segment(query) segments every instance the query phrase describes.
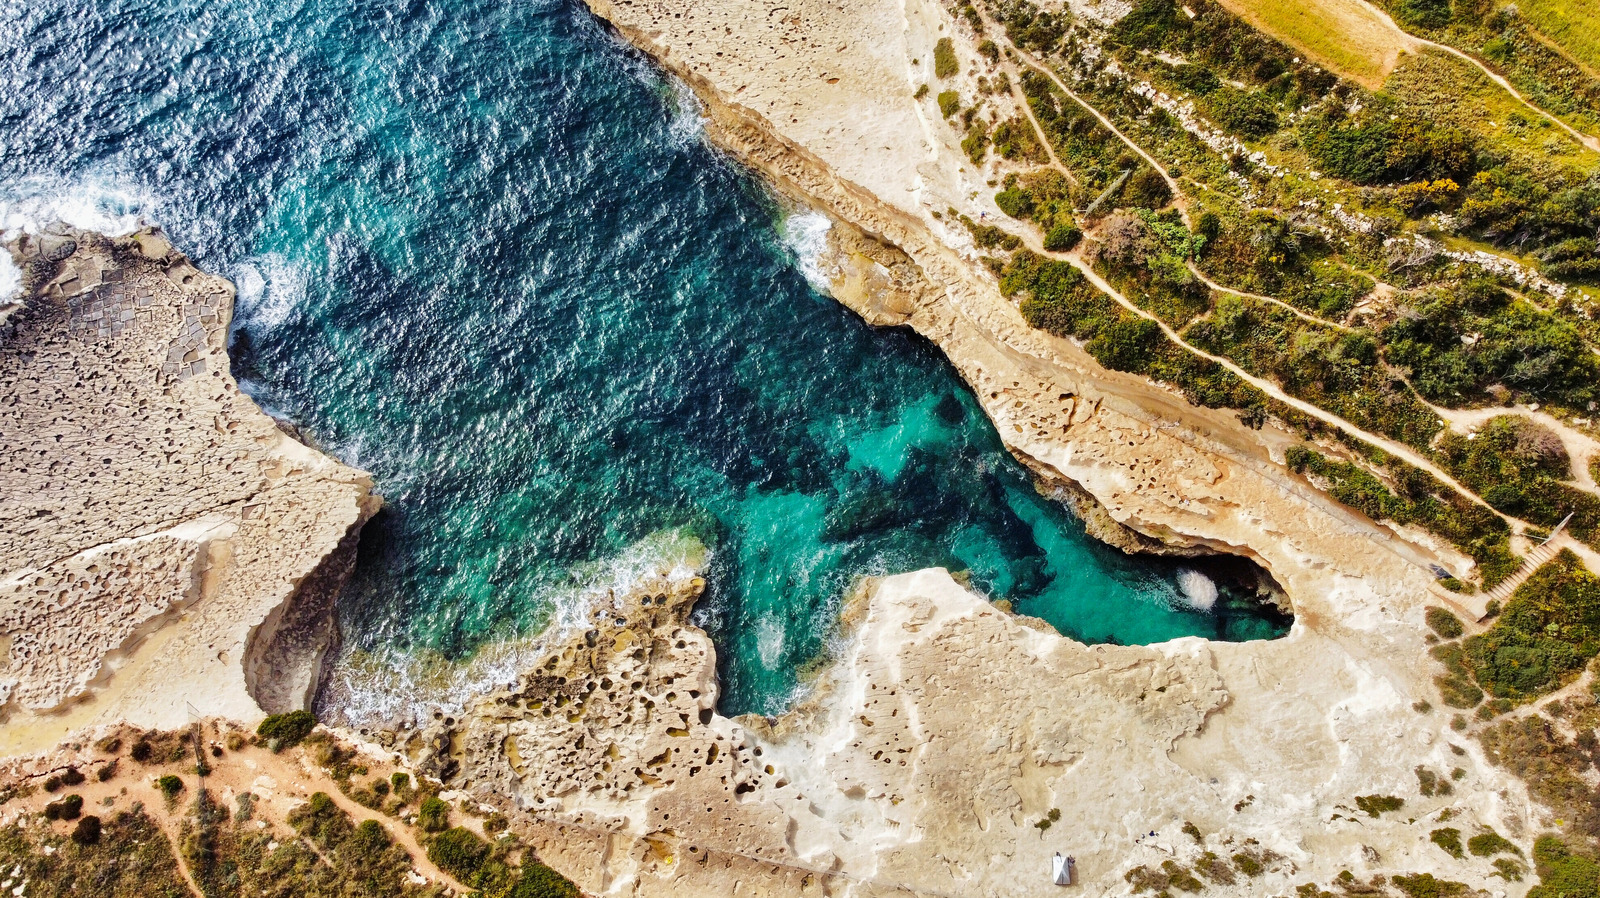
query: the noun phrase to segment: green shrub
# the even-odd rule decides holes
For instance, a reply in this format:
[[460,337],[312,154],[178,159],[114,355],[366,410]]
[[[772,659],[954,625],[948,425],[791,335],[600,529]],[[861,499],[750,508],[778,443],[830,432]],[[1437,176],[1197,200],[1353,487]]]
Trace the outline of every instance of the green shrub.
[[1301,118],[1299,133],[1300,142],[1323,172],[1358,184],[1371,185],[1419,179],[1436,180],[1444,177],[1463,182],[1475,170],[1479,152],[1477,139],[1464,130],[1434,122],[1407,111],[1381,93],[1376,95],[1355,115],[1345,115],[1342,102]]
[[1600,362],[1572,322],[1521,299],[1507,296],[1495,280],[1481,279],[1425,291],[1408,301],[1403,314],[1381,332],[1387,358],[1394,364],[1410,370],[1410,380],[1421,395],[1436,403],[1451,406],[1487,399],[1489,388],[1499,383],[1540,400],[1582,409],[1600,397]]
[[1430,834],[1430,840],[1453,857],[1459,859],[1464,858],[1464,851],[1461,839],[1460,830],[1455,828],[1442,828],[1433,830]]
[[1451,21],[1451,0],[1397,0],[1392,4],[1397,18],[1404,24],[1422,28],[1441,28]]
[[456,826],[442,832],[431,839],[428,848],[428,857],[443,870],[464,882],[470,881],[483,865],[490,852],[490,845],[471,831],[461,826]]
[[1446,898],[1468,892],[1468,888],[1464,883],[1438,879],[1428,872],[1412,875],[1394,875],[1390,881],[1409,898]]
[[1533,852],[1535,868],[1541,882],[1527,893],[1527,898],[1592,898],[1600,893],[1600,865],[1590,856],[1573,852],[1558,836],[1546,835],[1536,841]]
[[1569,549],[1541,567],[1519,586],[1490,630],[1464,641],[1465,657],[1479,685],[1493,696],[1520,701],[1548,692],[1575,676],[1600,650],[1600,582]]
[[1524,866],[1516,860],[1509,858],[1498,858],[1492,863],[1496,873],[1490,874],[1498,876],[1509,882],[1521,882]]
[[1419,791],[1424,797],[1445,796],[1453,794],[1453,787],[1450,780],[1441,777],[1435,772],[1425,766],[1418,766],[1414,770],[1419,782]]
[[102,832],[102,825],[99,817],[92,815],[88,815],[81,818],[72,832],[70,837],[73,842],[81,846],[91,846],[99,843]]
[[1379,817],[1383,813],[1397,810],[1404,806],[1404,800],[1398,796],[1388,795],[1369,795],[1365,796],[1358,796],[1355,801],[1358,808],[1371,817]]
[[994,198],[997,205],[1003,213],[1013,218],[1020,219],[1027,219],[1034,210],[1032,196],[1026,190],[1012,188],[997,193]]
[[1257,858],[1245,853],[1238,853],[1233,855],[1231,859],[1238,870],[1246,876],[1252,878],[1260,876],[1265,870],[1264,864]]
[[525,859],[517,881],[511,892],[510,898],[579,898],[581,893],[573,883],[549,867],[537,861]]
[[274,751],[296,746],[308,736],[316,726],[316,720],[310,711],[297,710],[283,714],[268,715],[258,726],[257,735],[267,740]]
[[436,796],[429,796],[422,801],[418,812],[417,825],[425,832],[440,832],[449,827],[449,804]]
[[934,53],[935,75],[941,79],[947,79],[959,73],[959,63],[955,53],[952,40],[948,36],[940,39],[936,42]]
[[1022,246],[1019,238],[996,226],[981,224],[972,220],[968,215],[954,215],[973,237],[975,244],[981,248],[998,248],[1012,250]]
[[79,817],[83,803],[82,796],[73,793],[61,799],[47,804],[44,810],[45,817],[50,820],[70,821]]
[[1081,241],[1082,233],[1077,227],[1069,224],[1058,224],[1050,229],[1044,237],[1043,246],[1047,251],[1056,252],[1069,252]]
[[1474,683],[1471,671],[1466,662],[1464,650],[1460,643],[1450,642],[1433,648],[1429,653],[1444,665],[1446,673],[1435,678],[1435,685],[1440,690],[1442,702],[1453,708],[1468,709],[1476,707],[1483,699],[1483,691]]
[[999,61],[999,49],[996,43],[988,38],[979,43],[978,48],[978,52],[992,63]]
[[1181,17],[1173,0],[1139,0],[1112,30],[1113,37],[1132,47],[1142,49],[1152,49],[1161,47],[1167,42],[1169,35],[1181,28]]
[[177,776],[169,774],[160,777],[156,783],[158,789],[168,801],[172,800],[185,788],[182,780]]
[[947,90],[938,94],[936,99],[942,116],[947,119],[956,114],[960,108],[960,96],[955,90]]
[[1467,850],[1476,857],[1488,857],[1496,854],[1505,853],[1520,856],[1521,852],[1515,844],[1506,839],[1490,828],[1485,829],[1467,840]]
[[1225,130],[1253,140],[1265,138],[1278,130],[1277,103],[1264,92],[1240,90],[1231,86],[1221,86],[1206,97],[1204,108],[1208,115]]
[[1426,613],[1426,621],[1429,627],[1442,638],[1453,639],[1461,636],[1464,631],[1463,624],[1453,613],[1442,607],[1429,607]]

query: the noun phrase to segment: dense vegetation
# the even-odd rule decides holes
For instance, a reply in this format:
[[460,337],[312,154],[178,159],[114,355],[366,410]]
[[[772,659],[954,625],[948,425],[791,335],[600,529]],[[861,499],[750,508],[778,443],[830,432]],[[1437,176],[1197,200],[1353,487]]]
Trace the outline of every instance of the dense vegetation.
[[110,898],[191,898],[165,836],[138,804],[103,818],[92,816],[98,839],[62,839],[34,827],[25,828],[15,823],[0,829],[0,867],[8,877],[27,882],[26,898],[81,898],[88,895]]
[[1476,172],[1479,146],[1471,133],[1402,109],[1390,97],[1375,93],[1353,114],[1342,99],[1334,98],[1300,121],[1299,140],[1321,170],[1356,184],[1367,185],[1422,179],[1450,178],[1464,180]]
[[1507,415],[1491,419],[1470,438],[1450,431],[1439,442],[1438,455],[1450,471],[1496,509],[1550,529],[1571,514],[1568,531],[1591,545],[1600,540],[1600,497],[1567,484],[1571,477],[1571,461],[1559,437],[1548,429],[1521,416]]
[[[1174,75],[1202,99],[1202,105],[1211,117],[1227,127],[1225,119],[1239,120],[1247,127],[1238,132],[1263,138],[1277,129],[1278,109],[1290,111],[1317,101],[1335,86],[1336,80],[1330,73],[1300,59],[1300,54],[1254,29],[1210,0],[1185,3],[1193,18],[1173,0],[1138,0],[1131,12],[1111,30],[1112,41],[1136,50],[1158,50],[1183,56],[1191,62]],[[1222,85],[1224,79],[1252,86],[1248,91]]]
[[1408,300],[1404,313],[1381,333],[1389,361],[1410,371],[1410,380],[1422,395],[1441,405],[1452,406],[1488,399],[1490,389],[1502,384],[1535,399],[1581,410],[1600,397],[1600,362],[1571,323],[1510,293],[1492,280],[1480,279],[1423,291]]
[[1197,347],[1230,358],[1250,372],[1272,378],[1291,394],[1330,411],[1364,429],[1376,432],[1414,446],[1426,447],[1443,425],[1436,414],[1414,396],[1404,381],[1387,373],[1378,363],[1378,344],[1373,334],[1364,330],[1341,331],[1308,322],[1281,308],[1263,302],[1229,295],[1221,298],[1207,320],[1196,323],[1185,335]]
[[296,746],[306,739],[316,726],[316,720],[311,712],[304,710],[297,710],[288,713],[271,715],[265,718],[258,727],[257,735],[266,740],[275,751]]
[[1556,558],[1542,566],[1518,588],[1490,630],[1464,640],[1465,657],[1478,684],[1493,696],[1519,701],[1546,693],[1577,674],[1600,650],[1600,580],[1569,550],[1563,550]]
[[1154,323],[1129,313],[1091,286],[1081,273],[1069,263],[1045,259],[1027,251],[1018,252],[1002,272],[1001,289],[1008,295],[1021,296],[1021,311],[1031,325],[1061,336],[1086,341],[1086,349],[1102,364],[1111,369],[1146,375],[1177,386],[1191,402],[1208,407],[1233,407],[1255,413],[1257,422],[1264,417],[1267,398],[1220,366],[1197,357],[1170,342]]
[[1513,573],[1521,561],[1508,548],[1509,527],[1503,518],[1459,495],[1423,471],[1389,459],[1396,490],[1391,490],[1381,479],[1354,463],[1332,460],[1306,447],[1292,447],[1285,456],[1292,471],[1311,475],[1323,483],[1334,498],[1376,520],[1389,520],[1402,525],[1417,525],[1446,538],[1478,563],[1484,586],[1491,586]]

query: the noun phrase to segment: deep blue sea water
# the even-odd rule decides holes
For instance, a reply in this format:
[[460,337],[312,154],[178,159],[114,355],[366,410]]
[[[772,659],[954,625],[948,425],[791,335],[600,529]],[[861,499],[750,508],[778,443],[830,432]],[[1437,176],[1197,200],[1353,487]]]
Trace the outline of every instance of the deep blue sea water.
[[[1037,494],[953,371],[930,345],[906,331],[871,329],[809,285],[802,269],[820,220],[783,210],[753,177],[706,143],[692,98],[605,32],[575,0],[499,4],[352,0],[44,0],[0,9],[0,226],[61,217],[111,228],[142,218],[161,223],[198,262],[238,282],[234,372],[265,407],[293,421],[320,447],[373,472],[388,507],[364,532],[357,572],[339,611],[347,643],[323,710],[357,719],[452,695],[520,660],[514,648],[555,620],[582,590],[617,585],[659,565],[703,566],[710,587],[697,616],[719,643],[725,712],[774,712],[794,699],[803,668],[826,648],[842,597],[858,577],[938,565],[969,572],[973,585],[1084,640],[1144,643],[1191,635],[1236,640],[1280,636],[1288,622],[1228,586],[1224,565],[1204,576],[1173,561],[1129,558],[1090,539],[1062,504]],[[1220,578],[1223,592],[1206,612],[1207,588]]]

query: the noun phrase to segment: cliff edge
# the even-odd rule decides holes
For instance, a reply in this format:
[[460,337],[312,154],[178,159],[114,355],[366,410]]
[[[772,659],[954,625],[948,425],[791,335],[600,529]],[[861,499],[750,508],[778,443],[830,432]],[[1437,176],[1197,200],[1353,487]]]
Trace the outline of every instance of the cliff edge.
[[195,713],[247,720],[304,705],[316,688],[322,657],[337,637],[328,610],[353,556],[355,534],[377,506],[369,478],[287,437],[238,387],[230,374],[226,346],[235,290],[227,280],[198,270],[154,228],[120,238],[56,228],[42,235],[22,235],[10,249],[26,275],[20,304],[0,329],[0,454],[7,459],[7,474],[0,482],[0,714],[0,748],[10,753],[41,747],[80,727],[122,720],[145,726],[176,727]]

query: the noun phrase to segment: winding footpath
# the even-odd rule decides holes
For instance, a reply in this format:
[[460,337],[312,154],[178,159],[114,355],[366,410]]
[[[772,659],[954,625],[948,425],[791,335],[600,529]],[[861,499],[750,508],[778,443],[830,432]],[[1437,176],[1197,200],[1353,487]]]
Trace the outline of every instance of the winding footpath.
[[[1110,119],[1068,87],[1054,71],[1014,45],[1005,33],[985,12],[980,11],[979,15],[985,29],[1001,48],[1003,57],[1010,54],[1030,68],[1043,74],[1060,90],[1091,115],[1123,143],[1142,158],[1163,178],[1172,194],[1174,203],[1186,227],[1194,228],[1188,212],[1186,194],[1163,165],[1121,131]],[[1036,119],[1024,96],[1023,107],[1039,138],[1046,146],[1050,146],[1049,139]],[[1052,151],[1051,155],[1060,171],[1067,172]],[[1021,90],[1019,76],[1017,88]]]
[[[1022,227],[1020,233],[1008,227],[1006,231],[1018,237],[1029,250],[1043,257],[1065,261],[1074,266],[1095,287],[1127,311],[1157,325],[1168,339],[1189,353],[1217,364],[1269,397],[1425,471],[1469,501],[1489,509],[1487,502],[1413,447],[1363,429],[1337,415],[1285,392],[1277,383],[1248,372],[1232,360],[1195,347],[1162,319],[1135,304],[1097,273],[1083,256],[1083,246],[1066,253],[1046,250],[1034,228]],[[1009,54],[1046,75],[1053,83],[1162,174],[1173,192],[1174,201],[1187,226],[1189,219],[1184,194],[1162,165],[1113,125],[1108,118],[1067,87],[1055,73],[1015,47],[992,20],[980,13],[986,29],[1003,45],[1002,66],[1014,83],[1012,92],[1050,158],[1051,165],[1068,179],[1074,176],[1054,153],[1050,140],[1020,90],[1019,80]],[[1600,452],[1600,444],[1546,414],[1527,413],[1558,432],[1572,457],[1578,487],[1591,491],[1596,488],[1587,464]],[[1275,305],[1304,320],[1343,332],[1353,331],[1351,327],[1312,315],[1276,298],[1226,287],[1209,278],[1190,261],[1187,268],[1199,281],[1214,291]],[[1466,424],[1508,411],[1488,410],[1480,412],[1454,412],[1427,404],[1448,425]],[[1592,567],[1600,568],[1600,553],[1562,534],[1560,541],[1580,555]],[[1525,563],[1513,579],[1520,584],[1537,566]],[[1498,512],[1517,528],[1530,529],[1528,522]]]
[[1355,328],[1319,317],[1304,311],[1282,300],[1269,296],[1242,291],[1226,287],[1209,278],[1191,260],[1186,265],[1191,274],[1213,291],[1274,305],[1306,321],[1343,332],[1354,332]]
[[1421,37],[1401,28],[1385,10],[1367,0],[1357,0],[1380,18],[1385,24],[1415,43],[1456,57],[1467,62],[1528,109],[1562,129],[1589,150],[1600,153],[1600,139],[1577,130],[1557,116],[1532,102],[1522,94],[1503,76],[1497,73],[1475,57],[1457,48]]

